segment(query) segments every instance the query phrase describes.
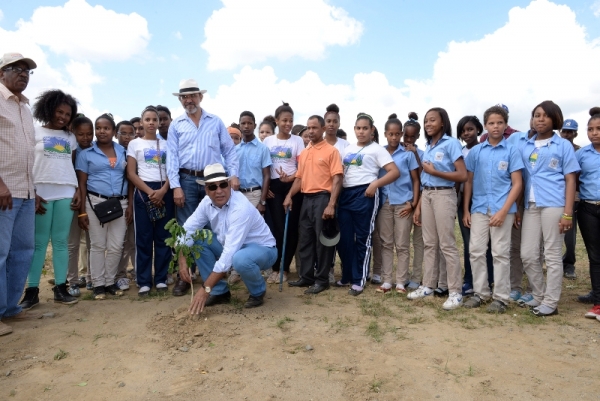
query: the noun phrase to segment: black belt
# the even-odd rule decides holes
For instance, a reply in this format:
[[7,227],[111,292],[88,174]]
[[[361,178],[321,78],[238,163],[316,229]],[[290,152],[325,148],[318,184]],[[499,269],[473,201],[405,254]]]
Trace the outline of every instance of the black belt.
[[330,195],[330,192],[326,191],[319,191],[321,192],[311,193],[303,193],[304,198],[305,197],[310,197],[308,198],[314,197],[326,195]]
[[180,168],[179,171],[179,173],[181,173],[198,177],[204,177],[204,170],[197,171],[193,170],[186,169],[184,168]]
[[455,187],[451,186],[424,186],[423,188],[426,190],[441,190],[452,189]]
[[245,193],[256,191],[261,189],[261,187],[259,186],[254,186],[256,187],[246,188],[239,188],[239,191]]
[[128,196],[127,195],[123,196],[108,196],[102,195],[92,191],[88,190],[87,193],[91,195],[105,199],[110,199],[115,198],[120,200],[124,200],[128,198]]

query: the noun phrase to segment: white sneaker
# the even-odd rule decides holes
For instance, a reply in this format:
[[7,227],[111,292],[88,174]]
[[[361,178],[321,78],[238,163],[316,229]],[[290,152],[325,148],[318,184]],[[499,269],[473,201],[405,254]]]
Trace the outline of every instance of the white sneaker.
[[138,292],[139,297],[140,296],[144,296],[148,295],[151,289],[147,286],[141,286]]
[[116,285],[118,286],[120,290],[124,291],[129,289],[130,288],[129,286],[130,280],[126,278],[122,278],[118,280],[117,281]]
[[236,283],[241,281],[241,277],[238,272],[237,272],[234,270],[232,270],[228,279],[228,281],[227,279],[229,285],[232,285]]
[[447,300],[444,302],[443,307],[444,310],[453,310],[459,308],[463,303],[463,298],[461,294],[455,292],[451,292]]
[[433,290],[430,288],[423,286],[419,286],[415,291],[411,292],[407,295],[407,299],[415,300],[416,299],[420,299],[425,297],[430,296],[433,294]]

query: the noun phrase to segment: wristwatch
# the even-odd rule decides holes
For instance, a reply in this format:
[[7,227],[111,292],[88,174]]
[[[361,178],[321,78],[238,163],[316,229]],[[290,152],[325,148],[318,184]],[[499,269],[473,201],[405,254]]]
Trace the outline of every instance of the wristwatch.
[[260,203],[263,207],[264,206],[266,205],[266,201],[262,201],[261,199]]
[[211,287],[207,286],[205,286],[204,289],[207,294],[210,294],[211,290]]

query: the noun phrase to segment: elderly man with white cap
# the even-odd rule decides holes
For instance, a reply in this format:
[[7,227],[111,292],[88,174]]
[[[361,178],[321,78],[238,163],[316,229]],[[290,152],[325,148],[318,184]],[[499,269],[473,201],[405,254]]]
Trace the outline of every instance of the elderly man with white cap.
[[28,105],[29,101],[22,93],[28,85],[30,75],[37,66],[34,61],[17,53],[6,53],[0,60],[0,335],[12,333],[12,328],[2,321],[15,321],[38,316],[30,312],[24,312],[18,304],[31,265],[34,249],[34,236],[36,201],[32,172],[34,161],[35,135],[32,115]]
[[[179,92],[172,94],[178,97],[186,112],[172,121],[168,131],[167,147],[168,155],[166,165],[171,188],[174,190],[174,202],[177,207],[177,221],[182,225],[194,211],[206,194],[204,187],[196,182],[204,177],[206,166],[216,163],[220,163],[223,157],[230,176],[230,184],[236,191],[239,187],[238,171],[239,165],[238,158],[235,146],[225,126],[220,118],[207,112],[199,106],[207,90],[200,90],[197,82],[192,79],[181,80]],[[180,279],[173,289],[173,295],[178,296],[185,295],[190,288],[190,284]]]
[[[214,234],[212,242],[202,241],[196,243],[203,248],[196,262],[204,282],[204,287],[195,294],[190,307],[191,314],[197,314],[203,311],[204,307],[229,302],[231,295],[224,278],[227,272],[233,267],[240,276],[250,295],[245,305],[246,309],[262,305],[266,289],[266,284],[261,274],[262,270],[269,269],[277,258],[276,242],[268,226],[259,212],[241,192],[231,190],[230,180],[221,164],[217,163],[206,166],[203,180],[198,180],[201,185],[205,185],[207,195],[183,225],[188,236],[185,240],[190,247],[194,243],[190,235],[209,224]],[[179,275],[186,283],[192,283],[185,257],[179,254]]]

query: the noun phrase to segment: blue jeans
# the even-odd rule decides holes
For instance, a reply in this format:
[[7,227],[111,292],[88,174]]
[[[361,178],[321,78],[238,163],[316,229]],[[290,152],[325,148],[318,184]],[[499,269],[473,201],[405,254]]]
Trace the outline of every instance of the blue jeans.
[[0,318],[13,316],[21,312],[22,308],[18,305],[32,261],[35,241],[35,199],[29,199],[13,198],[13,205],[12,210],[0,211]]
[[183,225],[187,219],[191,216],[198,206],[201,201],[206,195],[205,188],[195,181],[200,177],[180,173],[180,185],[183,192],[184,192],[185,198],[184,206],[181,208],[177,208],[177,220],[180,225]]
[[[233,268],[239,273],[251,296],[262,296],[266,291],[266,282],[259,271],[270,269],[277,258],[277,247],[268,247],[256,244],[247,244],[234,254],[233,261]],[[200,258],[196,260],[200,273],[205,282],[212,271],[217,260],[221,255],[223,251],[223,247],[214,234],[210,245],[203,241],[197,241],[196,244],[204,247],[200,253]],[[229,292],[225,279],[221,279],[211,290],[211,294],[216,295],[220,295]]]

